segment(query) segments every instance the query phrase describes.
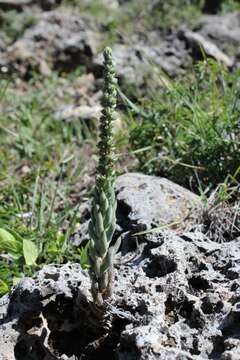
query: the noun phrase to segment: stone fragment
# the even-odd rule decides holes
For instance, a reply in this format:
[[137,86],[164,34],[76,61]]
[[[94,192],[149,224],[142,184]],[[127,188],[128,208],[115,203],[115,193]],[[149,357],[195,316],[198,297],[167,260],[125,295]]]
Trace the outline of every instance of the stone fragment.
[[60,108],[55,112],[55,118],[58,120],[62,120],[71,121],[77,119],[99,119],[101,112],[102,107],[99,105],[92,106],[84,105],[77,106],[71,105],[67,105]]
[[202,35],[207,37],[211,39],[215,42],[222,48],[229,45],[229,43],[240,46],[240,12],[234,12],[222,15],[214,15],[204,16],[200,22],[199,31]]
[[[135,85],[146,90],[146,84],[150,89],[161,86],[162,82],[160,72],[156,78],[156,74],[154,71],[154,65],[156,71],[156,66],[164,72],[173,77],[184,72],[184,71],[191,63],[191,59],[185,47],[185,43],[181,41],[174,35],[170,36],[167,38],[162,38],[160,34],[156,33],[149,33],[147,38],[143,41],[137,37],[131,40],[136,45],[117,44],[112,46],[114,60],[116,64],[116,72],[120,80],[123,85]],[[100,76],[102,69],[102,55],[98,55],[94,60],[93,65],[93,72],[98,76]]]
[[203,53],[207,56],[214,58],[216,61],[224,65],[228,68],[231,68],[234,64],[234,59],[231,58],[218,48],[218,46],[211,41],[205,38],[200,34],[189,30],[184,30],[186,31],[180,31],[179,34],[180,38],[185,40],[193,55],[197,60],[203,57]]
[[239,356],[239,290],[233,289],[233,284],[239,283],[239,279],[229,280],[225,273],[230,261],[233,268],[237,268],[239,260],[235,255],[240,252],[240,241],[219,244],[211,241],[196,231],[179,236],[170,230],[155,234],[147,235],[141,238],[141,246],[118,257],[115,270],[114,294],[106,305],[103,317],[99,318],[93,311],[89,277],[78,264],[52,265],[45,266],[35,277],[23,279],[9,294],[0,299],[0,360],[29,360],[33,358],[39,360],[74,360],[78,358],[94,359],[101,358],[128,360],[157,360],[180,359],[199,360],[214,358],[224,360],[237,360]]
[[3,56],[4,63],[13,67],[23,76],[29,75],[32,70],[43,73],[43,75],[49,75],[51,69],[56,69],[62,71],[66,71],[73,70],[80,65],[88,66],[96,52],[100,37],[96,30],[88,20],[81,18],[75,11],[68,9],[63,9],[40,13],[37,24],[25,31],[22,37],[18,39],[15,43],[8,47],[6,52]]
[[[131,224],[131,227],[137,229],[149,229],[161,225],[165,226],[168,225],[176,226],[178,223],[183,224],[190,211],[199,204],[199,197],[191,192],[167,179],[154,176],[150,176],[138,173],[128,173],[118,177],[116,181],[116,189],[118,204],[118,219],[121,226],[121,222]],[[123,229],[127,226],[123,224]]]
[[[149,230],[158,226],[178,228],[186,228],[191,227],[192,221],[191,216],[187,219],[193,209],[194,214],[196,208],[200,206],[199,197],[188,190],[166,179],[153,176],[144,175],[139,173],[128,173],[117,177],[115,184],[115,189],[118,203],[117,216],[117,232],[128,231],[135,232]],[[72,241],[75,246],[83,245],[89,240],[88,229],[88,220],[81,225],[72,238]]]

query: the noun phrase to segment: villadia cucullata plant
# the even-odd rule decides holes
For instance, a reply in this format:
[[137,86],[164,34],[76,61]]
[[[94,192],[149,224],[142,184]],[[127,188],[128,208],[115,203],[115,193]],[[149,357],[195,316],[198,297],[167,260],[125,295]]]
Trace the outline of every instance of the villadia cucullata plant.
[[113,185],[115,174],[114,170],[113,141],[112,128],[115,115],[117,92],[116,88],[117,82],[115,75],[111,49],[107,47],[104,51],[104,83],[102,101],[102,114],[100,118],[100,139],[98,144],[99,154],[99,162],[97,171],[95,187],[93,193],[91,216],[89,227],[90,242],[88,251],[90,266],[90,273],[92,284],[91,290],[94,301],[97,305],[102,305],[105,299],[111,296],[113,284],[113,270],[114,258],[120,246],[120,237],[113,246],[112,239],[115,230],[116,222],[116,209],[117,203],[114,191]]

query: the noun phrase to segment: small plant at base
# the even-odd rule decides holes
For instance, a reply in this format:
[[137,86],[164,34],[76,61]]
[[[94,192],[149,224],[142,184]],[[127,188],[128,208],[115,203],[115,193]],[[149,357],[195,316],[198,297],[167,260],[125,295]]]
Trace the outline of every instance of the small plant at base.
[[112,53],[110,48],[106,48],[103,53],[104,57],[104,84],[102,102],[103,111],[100,120],[100,140],[98,144],[99,154],[99,162],[95,187],[93,192],[93,196],[91,218],[89,225],[90,244],[88,252],[90,265],[90,274],[92,282],[92,293],[94,301],[97,305],[102,305],[104,300],[112,295],[113,265],[115,255],[120,245],[120,237],[114,245],[111,245],[112,238],[115,230],[116,222],[116,208],[117,204],[114,191],[113,184],[115,174],[114,169],[112,130],[112,123],[115,117],[116,100],[117,94],[116,88],[117,80],[115,75],[112,57]]

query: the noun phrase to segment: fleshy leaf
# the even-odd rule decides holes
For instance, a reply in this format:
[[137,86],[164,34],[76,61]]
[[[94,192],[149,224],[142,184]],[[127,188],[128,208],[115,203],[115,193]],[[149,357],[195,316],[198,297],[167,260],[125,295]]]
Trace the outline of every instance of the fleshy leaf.
[[38,251],[37,247],[31,240],[23,239],[23,253],[26,265],[34,265],[38,256]]
[[0,279],[0,296],[4,295],[5,294],[9,291],[9,285],[8,287],[7,283]]
[[8,231],[3,228],[0,228],[0,251],[5,251],[9,253],[11,257],[11,254],[16,254],[18,255],[22,253],[22,243],[21,241],[17,239]]

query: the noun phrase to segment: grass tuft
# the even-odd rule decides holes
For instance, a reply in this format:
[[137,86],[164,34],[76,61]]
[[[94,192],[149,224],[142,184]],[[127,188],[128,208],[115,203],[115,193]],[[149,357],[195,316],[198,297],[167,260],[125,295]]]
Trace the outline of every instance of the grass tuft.
[[161,175],[198,192],[200,186],[204,188],[208,187],[212,188],[223,182],[227,176],[236,174],[236,180],[240,180],[237,171],[240,165],[240,131],[239,122],[240,106],[239,97],[240,93],[239,72],[229,73],[213,60],[206,60],[197,65],[190,82],[168,82],[167,88],[153,100],[133,107],[128,101],[128,105],[131,115],[129,119],[129,139],[131,148],[138,158],[139,164],[137,170],[147,173]]

